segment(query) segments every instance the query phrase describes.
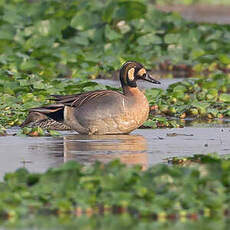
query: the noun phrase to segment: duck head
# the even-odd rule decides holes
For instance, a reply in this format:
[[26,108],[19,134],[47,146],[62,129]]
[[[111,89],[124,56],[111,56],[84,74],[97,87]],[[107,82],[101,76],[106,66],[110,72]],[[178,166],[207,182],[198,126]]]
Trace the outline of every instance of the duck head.
[[160,82],[151,77],[151,76],[144,67],[143,65],[137,62],[131,61],[129,61],[122,65],[121,69],[120,70],[120,79],[122,87],[128,86],[131,87],[137,87],[136,81],[138,80],[142,80],[147,81],[151,83],[158,84],[160,84]]

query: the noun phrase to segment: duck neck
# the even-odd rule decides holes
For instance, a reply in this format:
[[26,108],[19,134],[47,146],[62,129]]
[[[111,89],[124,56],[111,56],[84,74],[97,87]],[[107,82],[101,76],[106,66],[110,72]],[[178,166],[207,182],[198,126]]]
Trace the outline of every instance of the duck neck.
[[136,87],[131,87],[126,85],[126,86],[121,87],[123,88],[123,91],[124,95],[136,95],[142,93],[140,94],[144,94]]

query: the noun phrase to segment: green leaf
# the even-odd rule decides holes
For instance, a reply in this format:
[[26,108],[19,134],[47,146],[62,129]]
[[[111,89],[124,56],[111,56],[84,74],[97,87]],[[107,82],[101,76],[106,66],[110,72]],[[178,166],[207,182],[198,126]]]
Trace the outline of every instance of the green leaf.
[[118,3],[119,7],[116,13],[116,17],[120,19],[129,20],[140,18],[144,17],[147,10],[146,5],[140,2],[134,1],[121,1]]
[[112,41],[120,39],[122,36],[122,35],[115,31],[116,30],[110,29],[112,28],[108,25],[106,25],[105,30],[105,37],[110,41]]
[[84,46],[88,46],[89,45],[89,41],[87,37],[81,36],[76,36],[71,40],[76,44]]
[[180,34],[176,34],[172,33],[174,34],[166,34],[166,36],[164,38],[165,43],[172,44],[180,43],[179,42],[180,38]]
[[106,8],[104,8],[102,17],[103,21],[108,22],[106,23],[111,23],[112,19],[113,19],[113,15],[117,5],[117,2],[113,1],[109,1],[109,4],[104,7]]
[[91,27],[99,22],[99,19],[97,14],[93,14],[93,12],[89,12],[84,10],[80,11],[79,10],[71,20],[70,25],[74,28],[78,30],[83,31],[91,28]]
[[74,28],[78,29],[79,30],[86,30],[84,29],[88,28],[89,25],[87,14],[86,12],[79,11],[79,13],[78,11],[72,19],[70,25]]
[[148,45],[161,44],[162,42],[161,38],[158,36],[154,34],[156,33],[149,33],[147,34],[142,36],[137,39],[138,44],[142,46]]
[[51,136],[61,136],[61,135],[58,131],[54,130],[50,130],[48,131]]
[[230,64],[230,56],[229,55],[222,54],[218,56],[220,57],[219,58],[222,63],[227,65]]
[[230,102],[230,94],[228,94],[222,93],[221,95],[220,93],[219,99],[220,101],[225,102]]
[[0,39],[8,40],[12,40],[14,39],[15,31],[13,27],[9,25],[1,25],[0,34]]
[[156,121],[154,121],[150,119],[148,119],[148,120],[144,122],[143,126],[153,128],[157,128]]
[[47,85],[42,81],[37,81],[33,83],[33,87],[36,89],[47,89]]

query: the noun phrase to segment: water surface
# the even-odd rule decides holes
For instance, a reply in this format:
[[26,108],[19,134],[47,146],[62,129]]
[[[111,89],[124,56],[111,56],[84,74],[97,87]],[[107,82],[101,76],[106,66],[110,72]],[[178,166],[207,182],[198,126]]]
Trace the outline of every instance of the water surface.
[[54,167],[59,165],[66,161],[74,159],[84,164],[90,164],[96,161],[107,162],[118,157],[123,162],[129,165],[140,164],[145,168],[160,162],[165,162],[166,158],[177,156],[190,156],[194,154],[204,154],[216,152],[221,155],[230,154],[230,129],[228,126],[224,127],[191,127],[168,129],[140,129],[136,130],[129,135],[102,135],[94,136],[80,135],[74,132],[62,132],[63,136],[57,137],[24,137],[14,136],[0,137],[0,179],[6,172],[13,171],[20,167],[25,167],[34,172],[43,172],[50,167]]

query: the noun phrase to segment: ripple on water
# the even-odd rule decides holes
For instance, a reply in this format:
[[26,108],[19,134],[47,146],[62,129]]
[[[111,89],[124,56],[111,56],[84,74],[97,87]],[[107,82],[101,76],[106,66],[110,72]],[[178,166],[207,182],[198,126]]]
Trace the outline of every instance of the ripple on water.
[[[66,161],[74,159],[84,164],[90,164],[96,161],[108,162],[113,159],[118,158],[127,165],[139,164],[146,168],[154,164],[165,161],[164,159],[176,156],[190,156],[194,154],[204,154],[216,152],[219,154],[230,154],[230,141],[229,143],[230,130],[229,123],[223,125],[219,124],[209,125],[198,125],[184,128],[162,129],[139,129],[133,132],[129,135],[111,135],[93,136],[79,135],[72,132],[62,132],[63,136],[57,137],[28,137],[10,136],[0,137],[0,153],[1,157],[0,166],[0,176],[2,179],[5,172],[13,171],[18,168],[23,166],[34,172],[43,172],[50,167],[54,167],[59,165]],[[15,133],[18,129],[12,129],[7,132]]]

